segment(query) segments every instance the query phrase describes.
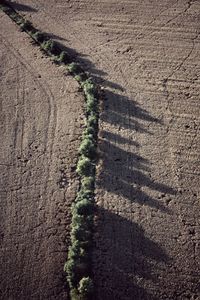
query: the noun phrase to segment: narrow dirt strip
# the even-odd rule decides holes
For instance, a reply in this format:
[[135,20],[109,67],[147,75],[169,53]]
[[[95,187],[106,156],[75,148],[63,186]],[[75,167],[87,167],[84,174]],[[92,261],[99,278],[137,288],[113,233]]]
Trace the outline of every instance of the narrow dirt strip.
[[[97,88],[83,71],[80,66],[74,63],[68,64],[71,59],[66,52],[62,50],[61,45],[54,42],[37,30],[27,21],[8,6],[2,6],[3,11],[7,13],[11,18],[14,21],[19,25],[21,29],[29,34],[37,44],[39,44],[44,53],[51,57],[56,64],[67,66],[68,71],[72,74],[79,83],[85,95],[86,105],[85,112],[86,118],[86,122],[84,126],[85,130],[82,138],[82,142],[79,150],[80,156],[77,168],[81,180],[78,194],[72,210],[71,244],[68,256],[68,261],[65,268],[68,276],[67,276],[71,291],[71,297],[74,298],[75,296],[81,299],[91,298],[92,288],[92,280],[87,276],[91,276],[91,270],[90,253],[92,245],[91,242],[92,236],[94,205],[94,195],[95,173],[96,150],[98,123],[98,93]],[[60,170],[61,174],[61,178],[57,183],[62,190],[68,184],[64,165]],[[85,265],[83,270],[83,264]]]

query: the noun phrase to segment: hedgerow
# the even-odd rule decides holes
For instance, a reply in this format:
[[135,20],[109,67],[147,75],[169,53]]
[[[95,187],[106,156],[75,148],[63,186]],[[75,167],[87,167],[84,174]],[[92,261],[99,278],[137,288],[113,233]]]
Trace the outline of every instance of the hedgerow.
[[75,62],[71,62],[71,58],[67,52],[62,50],[60,46],[53,40],[49,39],[45,33],[38,31],[30,22],[26,20],[8,5],[1,4],[0,8],[6,13],[20,26],[21,30],[26,31],[45,53],[53,59],[57,63],[66,65],[68,71],[79,83],[85,96],[86,105],[85,110],[86,121],[81,144],[79,148],[79,157],[76,170],[80,178],[80,188],[76,198],[71,207],[72,220],[71,221],[71,233],[70,231],[71,244],[68,250],[68,257],[64,267],[66,274],[72,300],[87,300],[92,299],[93,289],[91,262],[92,241],[93,227],[94,205],[95,173],[95,166],[97,154],[97,142],[98,120],[98,88],[94,83],[82,69],[80,65]]

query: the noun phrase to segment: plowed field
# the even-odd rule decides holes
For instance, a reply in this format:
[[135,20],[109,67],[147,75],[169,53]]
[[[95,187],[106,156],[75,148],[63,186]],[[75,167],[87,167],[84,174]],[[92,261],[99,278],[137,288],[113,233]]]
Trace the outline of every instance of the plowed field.
[[4,14],[0,13],[1,26],[0,31],[0,55],[1,59],[0,74],[1,98],[1,128],[0,163],[1,176],[0,189],[0,263],[1,269],[0,292],[0,299],[6,300],[29,299],[67,299],[66,283],[63,267],[66,260],[69,241],[70,205],[75,196],[78,186],[75,171],[77,156],[77,150],[79,146],[82,131],[83,105],[83,99],[79,91],[78,84],[69,77],[64,76],[64,70],[53,65],[50,60],[42,56],[41,52],[35,46],[31,45],[30,40],[25,33],[20,32],[17,26]]
[[[93,264],[95,288],[95,300],[157,300],[168,299],[173,300],[200,299],[199,283],[200,273],[200,212],[199,208],[200,140],[199,136],[200,120],[199,89],[200,85],[200,1],[179,0],[109,1],[93,0],[77,1],[51,0],[47,1],[23,0],[12,2],[15,9],[29,19],[37,27],[68,47],[68,51],[89,71],[104,90],[104,97],[101,107],[99,139],[99,161],[97,174],[96,200],[98,208],[95,232]],[[53,123],[53,112],[47,118],[47,107],[40,126],[46,129],[49,121]],[[57,255],[50,258],[38,250],[38,255],[43,255],[50,260],[53,269],[57,263]],[[6,219],[13,224],[12,220],[13,212],[8,210],[8,205],[2,205],[7,212]],[[46,144],[50,143],[54,132],[49,128]],[[60,275],[57,264],[55,273],[50,274],[56,281]],[[50,196],[52,191],[47,184],[43,186]],[[29,187],[29,195],[35,194],[37,190]],[[10,286],[6,274],[4,286]],[[51,169],[42,168],[49,175]],[[15,235],[16,242],[20,245],[20,239]],[[51,291],[56,295],[55,284]],[[41,228],[41,234],[46,234],[46,230]],[[37,266],[33,263],[31,273]],[[52,89],[54,96],[58,90]],[[62,214],[60,221],[66,220]],[[32,216],[36,209],[32,207]],[[25,222],[18,217],[18,222]],[[50,299],[45,294],[43,299]],[[43,159],[42,164],[48,165]],[[55,234],[56,240],[59,235]]]

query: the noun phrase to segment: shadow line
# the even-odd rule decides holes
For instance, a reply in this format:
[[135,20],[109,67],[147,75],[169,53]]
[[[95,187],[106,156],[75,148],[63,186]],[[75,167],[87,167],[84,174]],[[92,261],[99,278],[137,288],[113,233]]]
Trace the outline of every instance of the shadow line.
[[13,7],[13,9],[20,11],[29,12],[37,12],[38,10],[31,7],[31,6],[18,3],[11,1],[13,2],[6,0],[1,2],[4,3]]
[[140,282],[146,281],[150,281],[155,284],[159,284],[157,276],[152,273],[152,268],[157,269],[171,262],[171,260],[162,248],[156,243],[145,236],[145,233],[141,226],[101,207],[97,207],[97,221],[94,239],[93,263],[94,277],[94,282],[97,283],[95,287],[95,299],[102,300],[102,299],[107,300],[115,299],[120,300],[160,300],[156,296],[152,295],[149,291],[141,286]]

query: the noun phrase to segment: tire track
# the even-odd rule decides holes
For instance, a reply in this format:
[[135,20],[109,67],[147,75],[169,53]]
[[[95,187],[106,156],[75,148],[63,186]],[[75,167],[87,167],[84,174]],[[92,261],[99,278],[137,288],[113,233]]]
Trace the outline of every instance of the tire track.
[[[46,153],[49,147],[49,163],[47,167],[46,183],[44,187],[44,192],[46,192],[48,187],[49,177],[49,171],[52,159],[52,154],[55,135],[57,118],[57,111],[54,96],[50,89],[48,87],[47,83],[43,84],[37,79],[38,76],[39,75],[33,72],[31,67],[20,54],[9,42],[4,40],[3,38],[1,34],[0,33],[0,38],[2,43],[12,54],[21,65],[30,74],[33,78],[34,82],[44,94],[45,95],[49,105],[48,115],[47,122],[47,128],[45,134],[45,138],[44,145],[45,143],[44,153]],[[21,153],[22,155],[23,143],[23,129],[22,127],[21,146]],[[19,87],[19,75],[17,71],[18,85]],[[23,107],[24,103],[22,103],[21,107]],[[19,92],[17,92],[18,96],[19,99]],[[48,145],[50,141],[51,145]],[[51,129],[52,127],[51,132],[50,131],[50,127]],[[23,123],[22,126],[24,126]]]

